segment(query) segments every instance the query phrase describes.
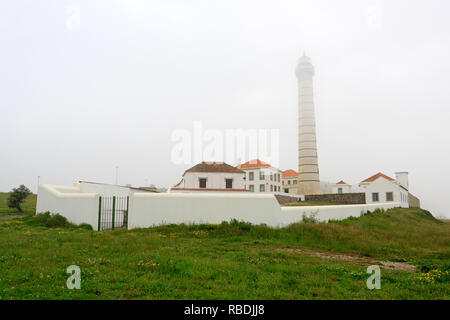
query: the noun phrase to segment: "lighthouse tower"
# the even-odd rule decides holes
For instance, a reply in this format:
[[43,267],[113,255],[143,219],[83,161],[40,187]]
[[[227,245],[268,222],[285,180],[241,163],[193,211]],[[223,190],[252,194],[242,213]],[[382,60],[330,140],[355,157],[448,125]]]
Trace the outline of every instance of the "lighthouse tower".
[[315,115],[313,96],[313,85],[314,67],[312,66],[310,58],[303,54],[298,63],[296,70],[296,75],[298,80],[299,112],[298,152],[299,158],[298,164],[299,166],[298,194],[321,194],[320,185],[316,138]]

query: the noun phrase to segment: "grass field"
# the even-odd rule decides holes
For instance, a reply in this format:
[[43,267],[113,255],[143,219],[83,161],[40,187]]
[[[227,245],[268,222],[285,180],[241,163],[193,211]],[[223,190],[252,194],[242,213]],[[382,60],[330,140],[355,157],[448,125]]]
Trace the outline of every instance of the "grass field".
[[[8,193],[1,193],[0,191],[0,216],[13,215],[20,215],[20,213],[15,209],[8,208],[7,203]],[[28,214],[35,213],[36,201],[36,195],[34,194],[28,197],[27,197],[25,201],[22,206],[21,206],[24,212],[24,214]]]
[[284,206],[318,206],[337,205],[345,205],[345,203],[334,202],[330,201],[316,200],[309,200],[311,201],[306,201],[290,203],[285,204]]
[[[283,229],[274,229],[235,222],[218,225],[173,225],[144,229],[97,232],[68,226],[60,228],[48,228],[40,225],[35,217],[29,216],[0,223],[0,299],[450,299],[450,223],[435,219],[425,211],[418,209],[393,209],[383,213],[379,212],[338,222],[295,224]],[[373,264],[381,265],[381,290],[370,290],[366,288],[367,267]],[[81,269],[81,290],[66,289],[68,265],[78,265]]]

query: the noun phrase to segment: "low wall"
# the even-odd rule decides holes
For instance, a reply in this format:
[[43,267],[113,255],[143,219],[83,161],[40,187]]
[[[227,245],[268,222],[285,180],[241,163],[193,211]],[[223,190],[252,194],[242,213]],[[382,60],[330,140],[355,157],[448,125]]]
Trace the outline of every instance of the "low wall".
[[400,207],[400,203],[388,202],[390,203],[369,204],[347,205],[325,206],[310,206],[288,207],[282,207],[280,216],[279,217],[279,225],[282,227],[293,223],[302,221],[303,215],[309,217],[313,217],[320,222],[326,222],[330,220],[342,220],[349,217],[359,217],[361,214],[378,209],[382,209],[387,210],[396,207]]
[[193,193],[162,193],[160,194],[135,194],[130,197],[128,225],[130,229],[137,228],[143,228],[163,224],[177,224],[184,223],[188,224],[211,223],[218,223],[235,219],[245,221],[254,224],[266,224],[270,226],[278,226],[277,216],[280,207],[275,198],[272,194],[225,194]]
[[[303,220],[304,215],[309,216],[313,215],[318,221],[339,220],[352,216],[357,217],[369,210],[372,211],[378,208],[387,209],[401,206],[398,202],[370,204],[296,207],[281,207],[273,194],[237,193],[230,194],[196,193],[135,193],[129,196],[128,229],[139,228],[145,228],[157,225],[186,223],[193,224],[212,223],[216,224],[234,219],[255,224],[265,224],[271,227],[283,227]],[[97,230],[98,222],[99,195],[94,193],[81,193],[80,187],[64,187],[48,185],[40,185],[38,191],[37,207],[36,212],[40,213],[48,211],[52,213],[59,213],[75,224],[87,223]]]
[[270,194],[229,195],[199,194],[134,194],[130,199],[128,225],[130,229],[137,228],[144,228],[164,224],[177,224],[184,223],[188,224],[217,223],[234,219],[255,224],[265,224],[271,227],[283,227],[293,223],[302,221],[304,215],[309,216],[313,214],[318,221],[327,221],[331,219],[341,220],[351,216],[358,217],[363,213],[381,208],[386,210],[395,207],[399,207],[401,203],[387,203],[354,205],[318,206],[292,207],[280,207],[274,195]]
[[36,213],[41,213],[49,211],[50,213],[54,214],[58,213],[67,218],[71,222],[75,224],[87,223],[92,226],[95,231],[97,229],[98,221],[98,211],[99,195],[92,193],[81,193],[80,189],[76,187],[66,187],[47,185],[39,185],[36,208]]
[[335,194],[329,194],[309,195],[305,195],[305,201],[326,201],[342,203],[347,204],[366,204],[365,193],[343,193],[341,194],[337,193]]

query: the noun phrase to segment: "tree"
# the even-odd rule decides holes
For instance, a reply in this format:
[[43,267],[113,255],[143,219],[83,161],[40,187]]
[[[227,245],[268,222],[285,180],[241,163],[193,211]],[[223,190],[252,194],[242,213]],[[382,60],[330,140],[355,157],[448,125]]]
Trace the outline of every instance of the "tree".
[[32,194],[32,193],[25,185],[21,185],[17,188],[13,188],[13,190],[11,191],[7,200],[7,204],[9,208],[13,208],[18,210],[18,211],[22,213],[23,211],[21,207],[20,206],[27,197],[28,196]]

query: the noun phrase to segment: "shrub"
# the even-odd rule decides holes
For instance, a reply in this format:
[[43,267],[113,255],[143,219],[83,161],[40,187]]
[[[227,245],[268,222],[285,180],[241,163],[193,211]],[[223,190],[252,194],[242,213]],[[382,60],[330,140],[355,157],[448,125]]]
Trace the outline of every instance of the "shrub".
[[309,216],[305,213],[302,214],[302,222],[307,223],[317,223],[318,221],[316,217],[316,216],[318,212],[311,212]]
[[34,216],[28,216],[23,219],[25,223],[29,225],[42,226],[49,228],[78,228],[88,230],[93,230],[89,224],[83,223],[78,226],[71,223],[63,216],[59,214],[50,214],[50,212],[44,212],[46,213],[41,213]]
[[66,227],[70,224],[69,223],[67,219],[59,214],[54,214],[56,215],[53,215],[47,220],[46,227],[53,228],[62,227],[60,228]]
[[88,230],[93,230],[92,226],[86,223],[81,223],[83,224],[78,225],[78,228]]
[[21,207],[20,206],[28,196],[32,194],[30,190],[24,185],[21,185],[17,188],[13,188],[13,190],[11,191],[7,200],[7,204],[9,208],[17,209],[18,211],[22,213],[23,211]]

